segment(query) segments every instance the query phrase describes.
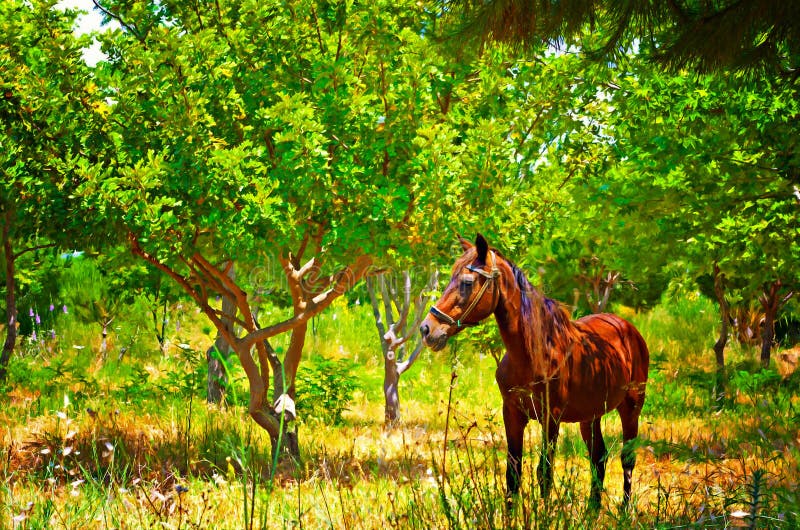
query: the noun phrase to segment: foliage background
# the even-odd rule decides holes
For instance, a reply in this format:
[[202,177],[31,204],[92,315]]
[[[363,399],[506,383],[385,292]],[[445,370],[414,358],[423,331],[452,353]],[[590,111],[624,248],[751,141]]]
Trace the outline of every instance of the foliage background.
[[[380,430],[378,353],[363,288],[355,282],[362,273],[413,269],[419,279],[450,264],[455,233],[483,232],[547,294],[573,306],[575,316],[592,310],[591,284],[610,277],[611,307],[642,327],[654,357],[640,458],[637,509],[629,516],[605,509],[598,521],[613,526],[728,525],[743,518],[751,527],[797,524],[797,376],[781,376],[783,352],[758,369],[750,343],[731,343],[723,374],[712,374],[711,346],[721,322],[716,302],[698,294],[697,280],[721,269],[729,303],[757,314],[758,300],[777,284],[781,297],[799,288],[798,76],[674,72],[646,62],[633,46],[611,62],[589,61],[576,47],[472,47],[441,43],[442,22],[434,5],[423,2],[100,2],[113,28],[97,36],[108,58],[90,67],[81,56],[92,37],[73,35],[74,12],[55,10],[53,2],[5,2],[0,9],[0,161],[5,325],[3,417],[3,518],[11,527],[145,526],[163,523],[178,527],[300,525],[341,527],[584,526],[595,522],[584,506],[583,450],[576,432],[565,428],[556,509],[547,510],[530,494],[515,512],[504,511],[501,491],[503,444],[492,374],[494,356],[502,353],[492,326],[485,326],[416,366],[399,430]],[[244,347],[225,365],[231,382],[226,409],[203,404],[204,352],[223,328],[218,295],[240,294],[235,330],[245,336],[297,319],[291,331],[269,337],[271,346],[291,367],[288,388],[296,377],[302,462],[290,469],[276,465],[266,448],[268,438],[243,413],[273,407],[271,398],[253,405],[254,370],[268,387],[271,364]],[[324,298],[331,311],[304,312],[303,303],[343,277],[348,296]],[[237,277],[228,291],[211,269],[235,262]],[[797,303],[790,300],[778,313],[787,323],[796,317]],[[609,479],[609,506],[617,499],[619,477]],[[586,30],[583,43],[603,42],[604,33]],[[536,457],[538,433],[530,432],[527,454]],[[610,445],[618,444],[615,419],[609,419]],[[367,271],[353,265],[367,256],[374,266]]]

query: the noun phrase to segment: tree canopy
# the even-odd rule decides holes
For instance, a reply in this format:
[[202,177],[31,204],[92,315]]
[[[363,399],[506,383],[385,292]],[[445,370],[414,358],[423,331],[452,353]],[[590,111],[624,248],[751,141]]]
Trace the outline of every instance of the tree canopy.
[[694,0],[665,1],[633,0],[574,0],[540,1],[493,0],[487,1],[458,0],[440,2],[444,13],[452,14],[459,33],[483,41],[487,39],[526,45],[544,42],[570,44],[574,38],[581,36],[587,25],[601,34],[599,43],[582,42],[586,50],[602,56],[615,56],[634,45],[650,50],[651,57],[676,69],[687,67],[705,71],[727,68],[769,70],[793,73],[800,65],[800,3],[780,0],[721,0],[709,2]]
[[88,37],[75,38],[72,31],[76,12],[52,9],[52,3],[9,1],[0,5],[0,173],[0,236],[4,261],[6,328],[6,337],[0,360],[0,380],[4,379],[5,369],[15,345],[18,326],[16,299],[18,288],[18,261],[23,255],[48,247],[78,247],[87,241],[84,221],[77,209],[75,190],[79,182],[78,165],[96,162],[103,151],[103,134],[104,112],[100,89],[81,57],[83,47],[88,44]]

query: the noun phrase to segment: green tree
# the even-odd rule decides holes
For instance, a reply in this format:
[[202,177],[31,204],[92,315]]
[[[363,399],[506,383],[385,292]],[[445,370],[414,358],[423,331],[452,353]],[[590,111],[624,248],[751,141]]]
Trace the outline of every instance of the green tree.
[[0,234],[5,273],[6,336],[0,358],[0,380],[5,378],[8,364],[16,343],[18,322],[17,295],[18,259],[24,255],[41,248],[58,246],[73,248],[78,245],[81,224],[75,213],[73,196],[78,180],[75,172],[78,158],[89,157],[100,145],[100,135],[105,117],[105,109],[90,71],[82,58],[82,50],[88,43],[88,37],[76,38],[73,34],[74,12],[55,9],[53,1],[20,2],[12,0],[0,6],[0,152]]
[[800,7],[797,3],[780,0],[743,1],[739,0],[725,0],[710,2],[691,0],[656,2],[645,0],[608,0],[589,2],[578,0],[538,1],[494,0],[485,1],[460,0],[440,2],[444,12],[452,16],[459,38],[472,37],[482,41],[488,39],[518,44],[537,45],[543,41],[555,43],[581,38],[587,26],[602,33],[600,45],[594,42],[586,49],[603,57],[624,55],[627,48],[634,42],[651,49],[655,58],[676,68],[696,67],[702,70],[715,70],[729,68],[767,68],[791,75],[800,60]]
[[[112,102],[109,117],[115,125],[105,164],[86,164],[81,192],[85,208],[103,218],[109,237],[125,238],[132,252],[170,277],[194,300],[236,352],[250,383],[250,415],[278,441],[282,415],[294,416],[295,377],[301,357],[308,320],[365,276],[373,256],[409,255],[412,243],[445,230],[444,224],[429,233],[420,231],[439,196],[431,192],[454,179],[452,164],[428,165],[424,155],[437,140],[429,134],[441,120],[441,71],[425,35],[433,31],[435,19],[416,3],[347,4],[255,2],[191,5],[180,2],[109,2],[102,3],[108,16],[119,21],[122,29],[105,35],[104,44],[109,60],[99,75]],[[259,267],[276,268],[291,299],[291,312],[269,314],[269,323],[259,323],[252,286]],[[291,332],[288,348],[281,359],[268,339]],[[208,301],[215,293],[234,301],[235,311],[223,312]],[[271,374],[274,400],[267,399]]]
[[[663,74],[641,65],[639,70],[618,78],[614,131],[617,138],[622,179],[615,184],[615,192],[658,226],[668,253],[687,260],[695,275],[708,274],[717,277],[717,291],[723,294],[725,286],[738,285],[747,298],[762,297],[767,320],[765,332],[770,334],[772,321],[783,300],[796,289],[798,279],[795,265],[799,256],[796,243],[800,231],[797,214],[800,167],[798,153],[798,82],[750,81],[737,77],[726,79],[715,76],[690,76]],[[761,362],[768,364],[772,337],[764,335]],[[717,360],[722,366],[725,329],[721,330]],[[727,303],[718,295],[723,310]]]
[[[761,299],[763,307],[774,314],[796,288],[796,257],[798,187],[797,142],[797,83],[668,73],[635,58],[605,69],[598,67],[573,76],[568,95],[555,84],[550,93],[567,99],[559,111],[570,118],[547,123],[554,136],[538,140],[542,158],[535,163],[538,192],[548,199],[531,202],[535,210],[546,213],[547,222],[539,223],[540,233],[527,239],[535,243],[527,259],[539,266],[543,284],[566,300],[580,282],[590,288],[579,290],[575,302],[587,291],[594,310],[601,310],[614,282],[626,281],[646,291],[630,298],[654,301],[664,286],[665,270],[678,263],[695,275],[716,273],[719,293],[734,287],[747,299]],[[772,338],[763,340],[764,363]],[[721,349],[717,360],[724,365]]]

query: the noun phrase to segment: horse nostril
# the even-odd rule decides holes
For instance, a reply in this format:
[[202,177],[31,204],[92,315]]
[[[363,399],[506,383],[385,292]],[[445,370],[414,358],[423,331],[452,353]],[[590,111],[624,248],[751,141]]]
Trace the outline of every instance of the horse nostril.
[[422,324],[424,325],[420,326],[420,332],[423,338],[427,337],[428,333],[429,335],[430,330],[429,326],[426,324]]

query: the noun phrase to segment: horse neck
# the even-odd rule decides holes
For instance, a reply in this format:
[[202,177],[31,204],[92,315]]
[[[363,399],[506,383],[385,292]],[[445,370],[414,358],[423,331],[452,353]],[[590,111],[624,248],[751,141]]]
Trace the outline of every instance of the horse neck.
[[542,378],[553,377],[553,372],[564,365],[564,358],[577,339],[578,332],[563,309],[554,301],[547,298],[528,284],[524,292],[514,281],[513,286],[507,285],[499,302],[495,315],[510,361],[518,366],[529,366],[534,375]]

